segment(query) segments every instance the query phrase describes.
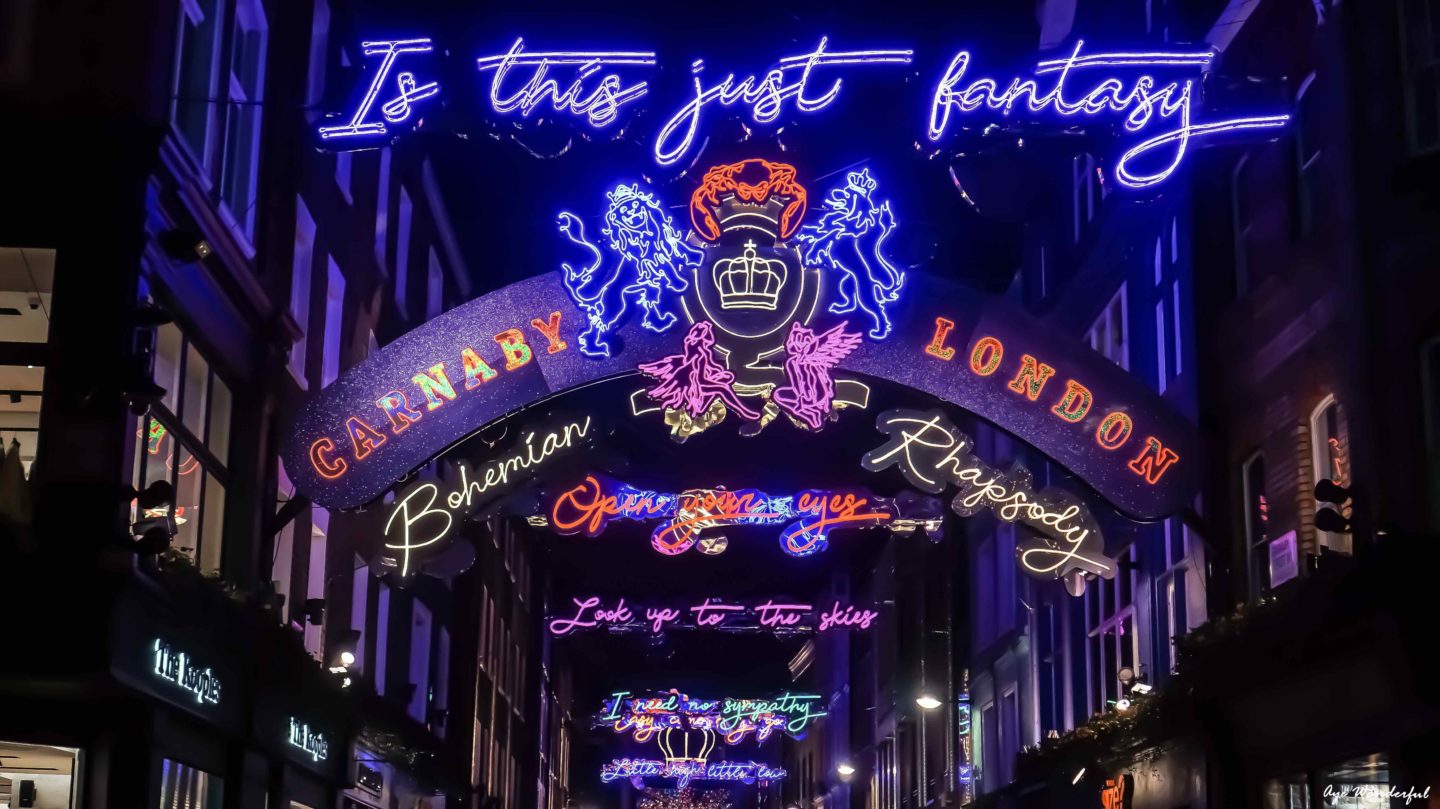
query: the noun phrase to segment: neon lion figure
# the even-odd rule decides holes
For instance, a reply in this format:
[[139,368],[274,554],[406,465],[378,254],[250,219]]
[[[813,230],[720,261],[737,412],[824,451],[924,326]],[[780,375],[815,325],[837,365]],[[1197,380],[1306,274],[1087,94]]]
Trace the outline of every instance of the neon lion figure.
[[618,186],[606,195],[609,202],[604,218],[604,243],[615,256],[608,270],[601,271],[606,259],[600,247],[587,239],[581,219],[569,212],[560,212],[557,225],[568,240],[587,249],[593,257],[588,266],[577,268],[562,262],[563,283],[575,303],[586,315],[589,327],[579,335],[580,352],[591,357],[610,357],[612,349],[609,338],[622,319],[630,301],[643,309],[642,327],[654,332],[665,332],[678,320],[670,305],[668,292],[683,292],[688,286],[682,270],[700,260],[702,253],[684,243],[684,238],[651,194],[632,184]]
[[888,200],[876,205],[872,195],[878,183],[869,176],[868,169],[848,173],[846,186],[832,190],[823,203],[823,212],[816,223],[802,228],[797,236],[807,266],[815,266],[841,275],[838,285],[839,300],[829,306],[830,313],[845,314],[859,309],[867,315],[871,323],[868,335],[875,340],[885,339],[892,329],[886,307],[898,299],[904,283],[904,274],[885,257],[882,247],[895,229],[895,219]]

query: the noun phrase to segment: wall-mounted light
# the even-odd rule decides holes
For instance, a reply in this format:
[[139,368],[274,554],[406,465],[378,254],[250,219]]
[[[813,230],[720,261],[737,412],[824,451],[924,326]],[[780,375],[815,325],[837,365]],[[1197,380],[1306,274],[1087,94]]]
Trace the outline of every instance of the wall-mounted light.
[[847,761],[843,761],[837,765],[836,772],[843,778],[848,778],[853,775],[856,771],[855,767]]
[[360,630],[344,629],[332,634],[329,645],[332,657],[332,665],[347,669],[355,664],[357,657],[356,652],[361,635]]

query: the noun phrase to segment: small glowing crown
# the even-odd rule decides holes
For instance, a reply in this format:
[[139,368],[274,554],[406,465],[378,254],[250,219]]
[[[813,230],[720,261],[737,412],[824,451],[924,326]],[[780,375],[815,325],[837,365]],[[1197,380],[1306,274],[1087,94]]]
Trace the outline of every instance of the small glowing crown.
[[706,762],[716,743],[715,731],[708,729],[695,729],[685,730],[677,728],[667,728],[661,731],[657,739],[657,744],[664,755],[667,763],[684,762]]
[[786,281],[788,273],[783,261],[759,258],[756,254],[754,241],[746,241],[742,257],[721,260],[715,263],[713,274],[715,284],[719,292],[721,309],[754,309],[775,310],[778,305],[779,294]]

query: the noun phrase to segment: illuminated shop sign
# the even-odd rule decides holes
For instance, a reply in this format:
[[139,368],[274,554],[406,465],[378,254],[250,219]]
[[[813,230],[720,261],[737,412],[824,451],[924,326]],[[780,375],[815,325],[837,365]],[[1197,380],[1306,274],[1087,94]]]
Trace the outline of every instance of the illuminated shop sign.
[[1107,779],[1100,793],[1100,799],[1101,809],[1130,809],[1133,800],[1134,782],[1133,776],[1129,774],[1122,774],[1113,778]]
[[[816,431],[869,403],[868,378],[894,382],[963,408],[1026,440],[1131,517],[1156,520],[1187,506],[1195,488],[1193,428],[1144,382],[1072,339],[1000,301],[915,270],[901,270],[887,250],[898,210],[869,169],[843,172],[820,198],[807,189],[792,165],[756,158],[709,168],[690,194],[688,236],[666,212],[669,204],[637,182],[611,186],[597,232],[586,232],[581,216],[560,213],[555,272],[531,278],[458,306],[391,342],[317,394],[298,412],[284,451],[287,473],[316,504],[332,508],[360,507],[384,494],[394,483],[486,425],[559,395],[605,379],[634,378],[628,402],[634,415],[663,421],[677,440],[714,427],[733,414],[740,435],[753,435],[775,423]],[[399,549],[432,539],[453,516],[439,488],[413,494],[389,519],[412,534],[392,540]],[[786,538],[788,549],[811,553],[823,547],[823,525]],[[694,533],[680,530],[656,546],[681,553]],[[556,521],[618,517],[600,510]],[[483,486],[491,470],[469,472]]]
[[896,466],[912,486],[937,494],[951,484],[958,489],[951,508],[965,518],[986,509],[1002,520],[1023,525],[1039,536],[1018,542],[1016,552],[1021,566],[1032,574],[1059,578],[1076,571],[1114,578],[1114,563],[1104,555],[1104,541],[1089,509],[1076,498],[1058,490],[1033,491],[1029,473],[1020,467],[1006,474],[978,460],[973,453],[974,443],[940,412],[897,409],[880,414],[876,428],[888,436],[887,442],[863,456],[861,466],[875,473]]
[[329,750],[329,740],[327,735],[311,728],[305,723],[298,720],[292,716],[289,720],[287,739],[288,744],[298,748],[318,763],[327,759]]
[[[916,513],[931,514],[935,509],[925,508],[923,501],[910,512],[896,499],[875,497],[862,490],[806,490],[794,495],[771,495],[755,489],[692,489],[672,494],[641,489],[596,475],[589,475],[579,484],[558,494],[549,509],[548,526],[563,535],[582,534],[591,538],[600,535],[611,521],[660,522],[650,536],[653,549],[664,555],[675,556],[696,547],[704,532],[733,525],[783,525],[778,539],[783,550],[793,556],[806,556],[826,550],[831,530],[883,526],[896,530],[912,530],[917,527]],[[725,543],[700,547],[702,553],[722,553]]]
[[400,572],[403,577],[410,572],[412,556],[418,550],[431,547],[448,539],[458,524],[478,507],[495,499],[521,482],[536,477],[554,458],[585,444],[592,437],[592,419],[588,416],[553,427],[525,431],[506,449],[473,467],[463,462],[456,464],[455,480],[450,483],[429,480],[416,483],[399,492],[389,509],[384,529],[385,548],[400,552]]
[[785,769],[751,761],[704,761],[682,760],[663,761],[654,759],[622,758],[603,764],[600,776],[603,783],[610,783],[620,779],[638,782],[646,778],[674,779],[679,787],[684,787],[692,781],[719,781],[738,782],[747,784],[762,783],[783,779],[786,775]]
[[708,598],[689,606],[628,605],[623,597],[607,606],[598,595],[584,598],[571,598],[573,607],[563,615],[552,617],[548,624],[549,632],[557,637],[596,628],[614,632],[631,632],[642,631],[655,634],[674,629],[710,629],[729,632],[772,632],[778,634],[822,633],[842,629],[868,630],[880,613],[835,600],[828,606],[773,599],[735,605]]
[[635,741],[644,743],[666,730],[697,730],[715,734],[732,746],[753,737],[756,742],[764,742],[778,730],[797,738],[804,733],[810,722],[827,714],[820,707],[820,695],[787,692],[773,698],[761,699],[739,698],[707,699],[693,698],[674,690],[665,694],[634,695],[627,691],[616,692],[606,699],[598,722],[621,734],[630,734]]
[[163,640],[155,639],[153,645],[153,672],[155,676],[187,692],[199,704],[219,705],[221,697],[221,681],[209,666],[201,668],[188,653],[176,650]]
[[[1168,51],[1087,51],[1079,40],[1062,57],[1039,60],[1027,75],[1004,78],[976,77],[975,60],[968,49],[934,56],[921,75],[929,73],[928,93],[915,101],[928,140],[936,143],[961,126],[1011,119],[1052,120],[1062,127],[1098,119],[1119,126],[1128,147],[1113,160],[1115,180],[1123,186],[1145,189],[1171,176],[1192,148],[1228,133],[1277,129],[1289,120],[1285,114],[1203,118],[1197,83],[1217,54],[1199,48]],[[839,48],[820,35],[812,51],[779,55],[761,72],[735,72],[732,66],[713,67],[700,57],[690,61],[690,97],[659,102],[650,140],[651,157],[659,166],[686,165],[707,140],[705,121],[723,110],[741,110],[756,127],[772,127],[840,105],[844,80],[866,74],[893,81],[911,71],[898,70],[922,59],[906,48]],[[650,81],[662,67],[655,51],[536,49],[519,37],[510,46],[475,56],[474,65],[487,89],[483,99],[451,95],[461,106],[478,104],[482,118],[516,121],[560,117],[594,132],[604,132],[651,92]],[[361,49],[371,73],[348,112],[334,115],[317,129],[321,142],[332,148],[364,148],[389,142],[398,127],[418,127],[427,111],[439,112],[443,107],[433,40],[425,37],[362,42]]]

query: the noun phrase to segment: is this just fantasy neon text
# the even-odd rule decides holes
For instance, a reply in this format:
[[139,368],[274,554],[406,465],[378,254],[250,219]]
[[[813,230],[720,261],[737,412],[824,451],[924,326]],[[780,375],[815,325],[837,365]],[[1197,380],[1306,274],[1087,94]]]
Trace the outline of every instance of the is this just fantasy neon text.
[[[1128,143],[1113,161],[1112,174],[1119,185],[1140,189],[1165,181],[1181,164],[1192,146],[1229,133],[1274,130],[1287,124],[1289,114],[1257,114],[1201,119],[1198,79],[1211,67],[1217,53],[1201,48],[1167,51],[1086,51],[1078,40],[1064,57],[1038,60],[1029,75],[1000,79],[972,76],[975,60],[969,50],[956,51],[931,85],[922,116],[928,140],[937,144],[951,134],[957,117],[979,117],[983,123],[1006,121],[1022,116],[1068,128],[1094,122],[1114,122]],[[651,139],[651,157],[660,166],[685,165],[706,143],[706,114],[739,109],[755,127],[779,127],[796,115],[813,115],[840,104],[847,71],[898,73],[918,59],[908,48],[838,49],[821,35],[812,51],[779,56],[759,71],[712,70],[704,58],[693,58],[688,69],[692,94],[663,118]],[[489,85],[483,103],[489,116],[526,122],[554,115],[596,132],[608,129],[651,93],[650,79],[661,66],[656,51],[531,49],[518,37],[507,49],[477,57],[474,65]],[[362,42],[372,73],[349,110],[317,128],[322,143],[331,148],[365,148],[393,137],[395,127],[420,125],[423,109],[439,109],[440,84],[416,75],[434,57],[435,45],[429,37]]]

